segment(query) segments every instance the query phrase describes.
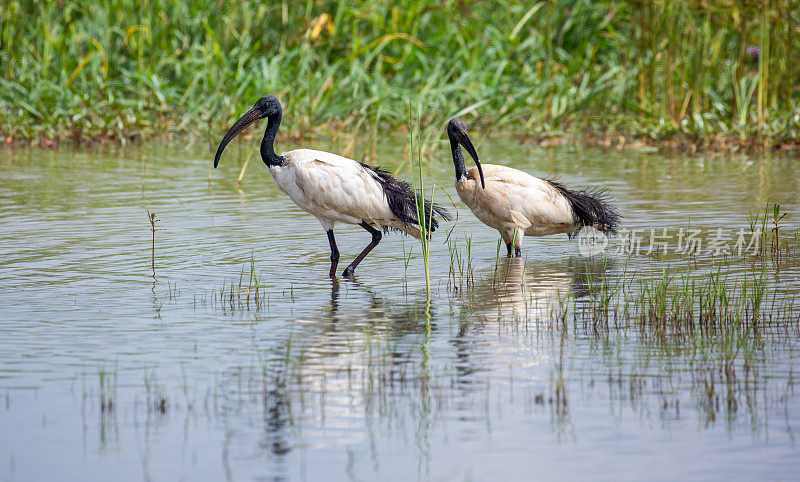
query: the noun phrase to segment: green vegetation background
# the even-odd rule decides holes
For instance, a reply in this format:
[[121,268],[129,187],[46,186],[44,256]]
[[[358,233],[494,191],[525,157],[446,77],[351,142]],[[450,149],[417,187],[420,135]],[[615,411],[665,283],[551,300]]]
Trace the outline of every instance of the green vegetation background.
[[74,138],[80,140],[144,138],[165,135],[216,136],[263,93],[276,93],[286,108],[285,125],[296,133],[338,129],[370,135],[406,124],[409,104],[422,103],[427,126],[440,125],[457,113],[473,125],[502,132],[543,137],[571,137],[617,144],[630,139],[736,149],[745,145],[797,146],[800,133],[800,8],[797,1],[674,1],[554,0],[541,2],[434,0],[376,2],[185,0],[8,0],[0,4],[0,132],[6,141]]

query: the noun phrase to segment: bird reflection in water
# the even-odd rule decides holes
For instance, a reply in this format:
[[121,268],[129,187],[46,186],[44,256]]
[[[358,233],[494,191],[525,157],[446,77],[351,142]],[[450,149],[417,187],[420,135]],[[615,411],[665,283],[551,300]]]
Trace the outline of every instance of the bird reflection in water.
[[464,307],[481,315],[484,320],[510,321],[548,321],[561,309],[565,300],[571,297],[581,298],[590,293],[589,278],[596,277],[609,270],[613,265],[605,260],[596,260],[592,258],[571,258],[565,263],[561,261],[549,264],[527,262],[521,257],[498,259],[499,266],[477,283],[468,303]]

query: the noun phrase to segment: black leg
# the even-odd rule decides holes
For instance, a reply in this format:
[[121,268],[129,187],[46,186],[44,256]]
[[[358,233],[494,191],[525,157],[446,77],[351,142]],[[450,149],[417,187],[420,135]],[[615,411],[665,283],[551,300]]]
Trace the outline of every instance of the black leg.
[[512,244],[513,243],[510,242],[506,243],[507,251],[507,257],[511,257],[512,255]]
[[331,250],[331,255],[330,257],[331,261],[331,265],[329,275],[331,278],[335,278],[336,274],[335,274],[339,259],[339,253],[334,236],[333,229],[326,231],[328,238]]
[[515,249],[515,256],[520,257],[521,257],[522,252],[521,248],[517,247]]
[[351,276],[358,265],[370,251],[376,247],[382,238],[381,231],[374,228],[365,222],[363,222],[358,225],[372,234],[372,240],[369,245],[365,248],[343,272],[343,276],[347,277]]
[[339,281],[333,275],[331,281],[332,282],[331,291],[331,301],[330,314],[334,315],[331,322],[336,323],[337,319],[335,316],[338,310],[339,286]]

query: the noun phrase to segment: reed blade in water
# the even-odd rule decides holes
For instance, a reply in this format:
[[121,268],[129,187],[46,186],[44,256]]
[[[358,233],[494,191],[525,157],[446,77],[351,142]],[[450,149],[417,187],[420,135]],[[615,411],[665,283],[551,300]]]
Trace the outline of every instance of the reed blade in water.
[[[429,255],[430,235],[428,231],[429,220],[425,210],[424,187],[424,180],[422,172],[422,147],[420,141],[421,106],[418,105],[417,120],[415,124],[411,116],[411,110],[409,107],[409,151],[410,159],[414,181],[414,187],[415,199],[417,210],[417,217],[420,234],[421,247],[425,273],[426,289],[429,299],[430,297],[430,262]],[[416,163],[414,160],[414,135],[415,127],[416,125],[416,144],[417,150]],[[431,216],[433,212],[433,198],[431,198]]]

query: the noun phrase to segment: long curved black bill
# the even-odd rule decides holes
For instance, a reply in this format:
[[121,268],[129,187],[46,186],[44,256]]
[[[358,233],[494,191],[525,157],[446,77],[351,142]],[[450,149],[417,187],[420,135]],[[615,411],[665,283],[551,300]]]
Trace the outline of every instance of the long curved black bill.
[[481,165],[476,151],[469,137],[465,136],[464,142],[461,142],[463,146],[473,159],[478,169],[481,182],[482,188],[485,189],[485,183]]
[[223,151],[229,142],[240,132],[253,123],[262,118],[259,112],[254,108],[248,111],[239,118],[228,130],[222,140],[216,152],[214,163],[214,167],[217,167]]

